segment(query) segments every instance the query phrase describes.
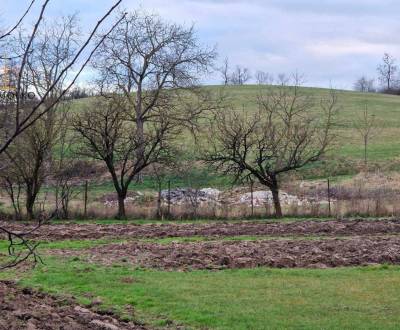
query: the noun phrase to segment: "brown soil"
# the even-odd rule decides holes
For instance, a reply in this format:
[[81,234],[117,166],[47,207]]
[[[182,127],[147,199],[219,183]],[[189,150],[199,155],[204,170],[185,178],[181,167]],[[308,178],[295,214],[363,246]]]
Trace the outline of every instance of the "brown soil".
[[0,330],[17,330],[24,329],[33,330],[38,329],[49,330],[64,329],[62,330],[95,329],[111,330],[124,329],[146,329],[143,327],[130,322],[123,322],[111,315],[102,315],[80,306],[76,304],[73,299],[57,297],[42,293],[29,289],[21,289],[11,282],[0,282]]
[[180,243],[162,244],[135,242],[105,245],[85,250],[75,251],[64,250],[52,251],[55,255],[72,256],[78,255],[89,261],[109,265],[115,263],[125,262],[139,266],[171,270],[176,269],[184,270],[199,269],[250,268],[261,266],[284,268],[304,267],[318,268],[365,265],[386,263],[395,264],[400,264],[400,237],[390,237],[386,238],[378,237],[373,238],[359,237],[355,237],[347,239],[303,240],[267,240],[234,242],[230,241],[218,241],[195,243]]
[[[162,224],[151,224],[147,225],[125,224],[100,225],[96,224],[59,224],[45,225],[31,235],[31,238],[46,240],[87,239],[114,238],[152,238],[175,237],[202,236],[211,236],[215,237],[222,236],[255,235],[288,236],[298,235],[299,236],[316,235],[321,236],[338,236],[396,234],[400,234],[400,220],[378,220],[374,221],[366,220],[353,221],[345,220],[335,221],[303,221],[288,223],[254,222],[229,223],[225,222],[217,222],[206,224],[174,224],[170,223]],[[0,224],[17,231],[27,232],[33,226],[15,223],[0,223]]]

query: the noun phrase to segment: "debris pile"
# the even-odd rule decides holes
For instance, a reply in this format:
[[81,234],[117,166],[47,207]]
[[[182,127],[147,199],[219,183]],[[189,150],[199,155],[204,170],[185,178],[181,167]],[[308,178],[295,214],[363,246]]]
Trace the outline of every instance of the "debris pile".
[[190,188],[179,188],[168,191],[164,190],[161,192],[161,196],[164,203],[168,203],[169,202],[174,205],[193,204],[203,204],[210,203],[219,204],[219,198],[221,191],[211,188],[196,189]]

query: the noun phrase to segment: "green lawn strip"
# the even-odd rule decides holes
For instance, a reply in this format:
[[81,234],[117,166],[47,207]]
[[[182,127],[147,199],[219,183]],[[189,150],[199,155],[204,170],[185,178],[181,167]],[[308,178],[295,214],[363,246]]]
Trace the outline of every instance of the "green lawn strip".
[[68,240],[50,241],[40,242],[40,248],[44,250],[58,249],[62,249],[79,250],[90,248],[101,245],[116,243],[121,243],[127,241],[124,239],[91,239],[89,240]]
[[155,325],[166,324],[167,320],[197,328],[228,329],[397,329],[400,321],[400,266],[382,266],[359,268],[345,268],[318,270],[298,269],[271,269],[265,268],[217,271],[167,272],[151,270],[135,269],[124,266],[104,267],[71,260],[67,262],[48,257],[44,266],[40,266],[22,279],[21,285],[39,288],[52,293],[65,294],[72,294],[77,297],[80,303],[88,304],[87,292],[102,299],[105,309],[113,308],[118,314],[128,317],[126,306],[134,306],[136,319]]
[[[126,242],[126,239],[96,239],[94,240],[70,240],[48,241],[39,241],[38,251],[44,251],[55,249],[80,250],[91,248],[96,246],[109,244]],[[6,240],[0,240],[0,253],[6,254],[8,248],[9,242]]]

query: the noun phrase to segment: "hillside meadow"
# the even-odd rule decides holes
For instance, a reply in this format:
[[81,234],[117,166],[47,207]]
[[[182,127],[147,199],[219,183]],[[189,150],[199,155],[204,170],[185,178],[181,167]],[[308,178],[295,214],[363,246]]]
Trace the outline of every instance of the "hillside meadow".
[[[326,157],[331,164],[322,163],[310,166],[305,171],[305,176],[311,178],[321,176],[321,169],[317,171],[311,171],[316,167],[333,167],[329,174],[324,172],[322,176],[337,176],[349,174],[354,175],[358,171],[348,167],[362,166],[364,154],[363,140],[356,126],[361,121],[366,105],[370,115],[374,117],[374,126],[368,144],[368,160],[372,167],[376,166],[380,167],[385,171],[396,170],[400,167],[398,163],[400,152],[400,96],[375,93],[364,93],[340,90],[334,90],[338,97],[338,105],[339,111],[335,121],[335,131],[337,138],[334,145],[332,145]],[[250,113],[257,109],[257,96],[266,88],[271,88],[270,86],[248,85],[241,86],[209,86],[203,87],[217,97],[222,93],[225,97],[225,103],[233,109]],[[182,132],[182,136],[177,138],[180,149],[184,150],[183,156],[190,159],[200,156],[195,153],[198,149],[194,144],[193,140],[188,132]],[[328,96],[331,90],[320,88],[301,87],[301,93],[312,97],[315,102],[315,111],[321,111],[319,104],[320,100]],[[92,102],[93,98],[87,98],[73,101],[72,112],[78,112]],[[208,136],[200,133],[200,144],[206,145]]]

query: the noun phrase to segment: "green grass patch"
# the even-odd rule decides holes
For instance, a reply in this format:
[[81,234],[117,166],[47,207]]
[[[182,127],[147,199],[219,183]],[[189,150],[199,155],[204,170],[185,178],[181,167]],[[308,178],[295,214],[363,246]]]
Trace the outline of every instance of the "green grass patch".
[[[76,250],[80,250],[90,248],[101,245],[116,243],[122,243],[128,240],[122,239],[91,239],[89,240],[71,240],[49,241],[40,241],[38,249],[41,250],[61,249]],[[4,240],[0,240],[0,252],[6,253],[8,245],[9,245],[8,241]]]
[[22,280],[21,284],[40,288],[53,293],[67,293],[75,295],[81,303],[90,303],[86,293],[91,293],[104,301],[104,308],[112,308],[119,313],[126,316],[126,306],[134,306],[136,313],[135,318],[157,325],[165,324],[169,320],[194,328],[229,329],[397,329],[400,321],[400,267],[388,266],[318,270],[294,269],[272,269],[228,270],[215,272],[199,271],[184,273],[136,269],[120,266],[106,268],[77,261],[62,262],[50,257],[44,266],[40,266]]

